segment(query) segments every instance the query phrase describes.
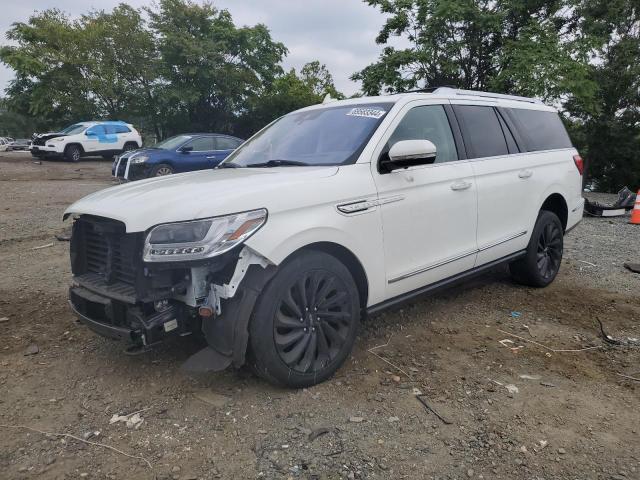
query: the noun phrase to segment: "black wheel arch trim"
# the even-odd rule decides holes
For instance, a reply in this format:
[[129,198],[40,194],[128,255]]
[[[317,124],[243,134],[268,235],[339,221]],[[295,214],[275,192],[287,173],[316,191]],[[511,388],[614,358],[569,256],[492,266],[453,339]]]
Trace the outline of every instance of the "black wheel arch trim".
[[209,346],[220,355],[229,358],[234,367],[238,368],[244,364],[245,360],[249,336],[249,323],[257,300],[265,286],[277,271],[277,267],[271,265],[264,268],[258,265],[251,265],[248,269],[234,296],[230,299],[223,301],[222,308],[222,314],[207,320],[203,320],[202,330]]

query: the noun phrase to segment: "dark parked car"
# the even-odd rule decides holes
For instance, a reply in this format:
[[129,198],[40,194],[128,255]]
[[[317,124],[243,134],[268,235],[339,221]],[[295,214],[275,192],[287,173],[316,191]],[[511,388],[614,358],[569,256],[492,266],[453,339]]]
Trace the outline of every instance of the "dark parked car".
[[31,140],[27,139],[16,139],[8,144],[7,147],[7,151],[14,151],[19,150],[24,151],[29,150],[29,149],[31,145]]
[[178,173],[214,168],[240,145],[245,141],[232,136],[217,134],[193,133],[177,135],[166,139],[149,148],[144,148],[124,153],[115,159],[112,168],[112,175],[117,178],[127,180],[135,180]]

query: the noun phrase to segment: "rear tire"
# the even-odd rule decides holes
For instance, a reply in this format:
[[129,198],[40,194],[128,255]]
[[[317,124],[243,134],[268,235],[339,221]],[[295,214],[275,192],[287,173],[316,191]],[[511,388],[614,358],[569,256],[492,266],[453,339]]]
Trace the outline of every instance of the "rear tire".
[[123,148],[123,152],[126,152],[138,149],[140,147],[134,142],[128,142],[124,144]]
[[158,177],[163,176],[170,175],[174,173],[173,168],[169,165],[164,163],[154,166],[153,168],[150,175],[152,177]]
[[522,284],[539,288],[546,287],[554,280],[559,270],[563,253],[563,225],[555,213],[543,209],[539,214],[528,245],[525,256],[509,265],[511,274],[514,280]]
[[65,158],[70,161],[75,162],[81,161],[80,160],[82,156],[82,151],[80,147],[76,145],[71,145],[65,148]]
[[355,340],[360,316],[360,301],[357,287],[347,267],[331,255],[317,251],[310,251],[301,254],[282,265],[264,289],[255,306],[250,325],[249,363],[253,371],[271,383],[294,388],[302,388],[317,384],[331,377],[349,356]]

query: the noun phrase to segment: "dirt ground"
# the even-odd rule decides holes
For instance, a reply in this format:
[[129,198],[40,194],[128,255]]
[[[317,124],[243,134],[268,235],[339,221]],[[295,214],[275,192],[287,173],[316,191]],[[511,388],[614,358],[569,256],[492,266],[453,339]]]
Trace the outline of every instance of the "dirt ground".
[[[622,268],[624,261],[640,261],[640,227],[626,224],[627,219],[587,219],[567,236],[565,258],[559,277],[548,289],[536,290],[514,285],[503,267],[474,280],[365,320],[353,356],[332,380],[315,387],[297,391],[275,388],[242,370],[191,377],[179,370],[182,362],[200,347],[193,339],[184,338],[140,356],[125,356],[121,345],[98,337],[76,321],[67,305],[66,291],[70,278],[67,243],[54,238],[68,228],[60,218],[65,207],[77,198],[111,185],[109,161],[34,163],[27,154],[0,156],[0,360],[0,478],[193,479],[233,478],[352,479],[640,479],[640,382],[620,375],[640,378],[640,348],[610,346],[601,340],[597,318],[613,337],[640,336],[640,276]],[[137,412],[144,421],[134,428],[110,418]],[[426,409],[416,398],[417,389],[445,421]]]

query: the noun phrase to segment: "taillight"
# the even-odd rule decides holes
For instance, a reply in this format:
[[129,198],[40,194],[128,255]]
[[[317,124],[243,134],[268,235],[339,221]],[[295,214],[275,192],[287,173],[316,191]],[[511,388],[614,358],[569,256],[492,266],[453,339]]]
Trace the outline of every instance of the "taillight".
[[578,169],[580,175],[583,175],[584,167],[584,161],[580,155],[574,155],[573,158],[575,164],[577,169]]

